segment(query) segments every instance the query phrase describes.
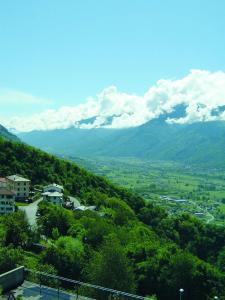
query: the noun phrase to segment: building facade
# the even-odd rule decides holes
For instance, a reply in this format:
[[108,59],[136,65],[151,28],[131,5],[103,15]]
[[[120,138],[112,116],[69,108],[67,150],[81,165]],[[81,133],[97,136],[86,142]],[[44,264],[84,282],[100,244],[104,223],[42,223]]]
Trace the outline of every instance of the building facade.
[[6,214],[13,213],[15,210],[15,193],[5,188],[0,188],[0,215],[4,215]]
[[43,190],[44,194],[45,192],[49,192],[53,193],[54,192],[63,193],[64,189],[63,186],[59,185],[55,183],[51,184],[48,184],[50,185],[44,187]]
[[19,199],[25,199],[29,198],[30,190],[30,180],[22,177],[18,175],[11,175],[6,178],[8,182],[8,188],[15,193],[17,201]]
[[43,194],[42,192],[43,200],[44,200],[56,205],[62,206],[63,202],[63,194],[58,192],[44,192]]

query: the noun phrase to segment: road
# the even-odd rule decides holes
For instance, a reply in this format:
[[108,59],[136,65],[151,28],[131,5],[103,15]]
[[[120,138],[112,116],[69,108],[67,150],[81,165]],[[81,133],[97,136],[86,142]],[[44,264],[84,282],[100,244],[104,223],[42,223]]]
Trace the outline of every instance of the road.
[[210,218],[205,222],[208,224],[214,221],[215,218],[211,213],[207,212],[207,216]]
[[36,213],[38,208],[38,204],[39,204],[41,200],[42,202],[42,198],[41,198],[36,201],[26,206],[19,206],[19,210],[24,211],[25,211],[26,214],[28,219],[29,224],[32,226],[36,225]]

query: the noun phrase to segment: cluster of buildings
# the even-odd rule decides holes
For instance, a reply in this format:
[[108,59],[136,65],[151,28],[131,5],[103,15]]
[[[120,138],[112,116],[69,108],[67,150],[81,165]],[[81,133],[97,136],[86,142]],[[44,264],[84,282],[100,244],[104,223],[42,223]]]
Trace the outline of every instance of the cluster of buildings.
[[[0,179],[0,215],[3,215],[11,213],[15,211],[15,201],[23,201],[28,200],[31,193],[30,190],[31,181],[30,180],[19,175],[12,175]],[[63,206],[66,208],[83,211],[88,210],[95,210],[95,206],[82,206],[76,198],[72,197],[67,197],[67,199],[64,199],[64,190],[63,186],[54,183],[48,185],[43,188],[42,193],[43,200],[51,203],[56,205]]]
[[23,176],[17,175],[12,175],[4,178],[0,178],[0,215],[11,213],[15,211],[15,200],[21,201],[20,200],[24,201],[25,199],[29,198],[30,192],[30,180],[22,177]]
[[47,201],[53,204],[62,206],[69,209],[77,210],[82,211],[90,210],[94,210],[97,208],[94,206],[85,206],[81,205],[78,199],[70,196],[65,199],[64,194],[64,190],[63,186],[54,183],[48,185],[43,188],[43,192],[42,194],[43,200]]

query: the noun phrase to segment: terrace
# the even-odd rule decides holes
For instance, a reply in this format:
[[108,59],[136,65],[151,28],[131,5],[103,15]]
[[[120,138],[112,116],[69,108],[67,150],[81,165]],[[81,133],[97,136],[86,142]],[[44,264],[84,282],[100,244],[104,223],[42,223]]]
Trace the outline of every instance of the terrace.
[[0,285],[3,290],[3,295],[0,299],[7,299],[40,300],[77,300],[103,299],[107,299],[148,300],[146,298],[121,291],[119,291],[79,281],[69,279],[45,273],[26,269],[23,266],[0,275]]

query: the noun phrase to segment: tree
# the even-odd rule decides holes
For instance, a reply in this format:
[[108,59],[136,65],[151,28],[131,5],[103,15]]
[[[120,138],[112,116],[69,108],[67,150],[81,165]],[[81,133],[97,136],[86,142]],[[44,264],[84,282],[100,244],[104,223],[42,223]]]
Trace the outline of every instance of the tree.
[[[100,250],[94,254],[87,266],[85,272],[85,276],[86,280],[98,285],[118,290],[129,292],[134,292],[136,288],[133,269],[132,269],[130,260],[126,256],[124,249],[115,237],[111,236],[107,238],[105,243]],[[96,295],[98,299],[102,298],[105,295],[100,294]]]
[[0,248],[0,273],[3,273],[18,267],[16,266],[22,263],[23,259],[22,251],[19,249],[14,249],[11,247],[2,247],[4,248]]
[[159,226],[160,228],[160,225],[161,221],[167,217],[167,214],[165,210],[160,207],[154,205],[149,203],[146,207],[143,207],[140,211],[138,215],[139,219],[144,223],[148,225],[156,227]]
[[221,251],[218,257],[217,261],[218,267],[219,267],[221,271],[225,273],[225,246]]
[[55,205],[49,204],[46,202],[41,202],[39,206],[38,212],[40,213],[40,217],[38,220],[38,224],[43,234],[44,234],[49,237],[53,237],[53,233],[55,234],[57,228],[59,235],[67,235],[67,233],[70,227],[73,223],[73,216],[72,212],[65,209],[57,206]]
[[4,242],[6,246],[12,244],[16,247],[19,246],[25,247],[26,246],[31,242],[32,236],[31,231],[25,212],[18,211],[18,212],[4,216],[2,220],[2,223],[5,229],[5,233]]
[[161,284],[160,293],[160,299],[173,299],[177,296],[177,291],[182,287],[185,291],[184,299],[191,299],[196,300],[201,299],[206,300],[211,295],[220,293],[223,288],[224,276],[215,268],[209,264],[202,261],[196,257],[185,251],[178,251],[175,255],[171,257],[169,264],[165,266],[161,269],[160,280]]
[[68,236],[60,237],[56,242],[52,244],[46,249],[42,255],[42,261],[43,263],[52,265],[58,271],[59,275],[65,276],[74,279],[79,279],[82,266],[84,262],[84,249],[81,241]]

